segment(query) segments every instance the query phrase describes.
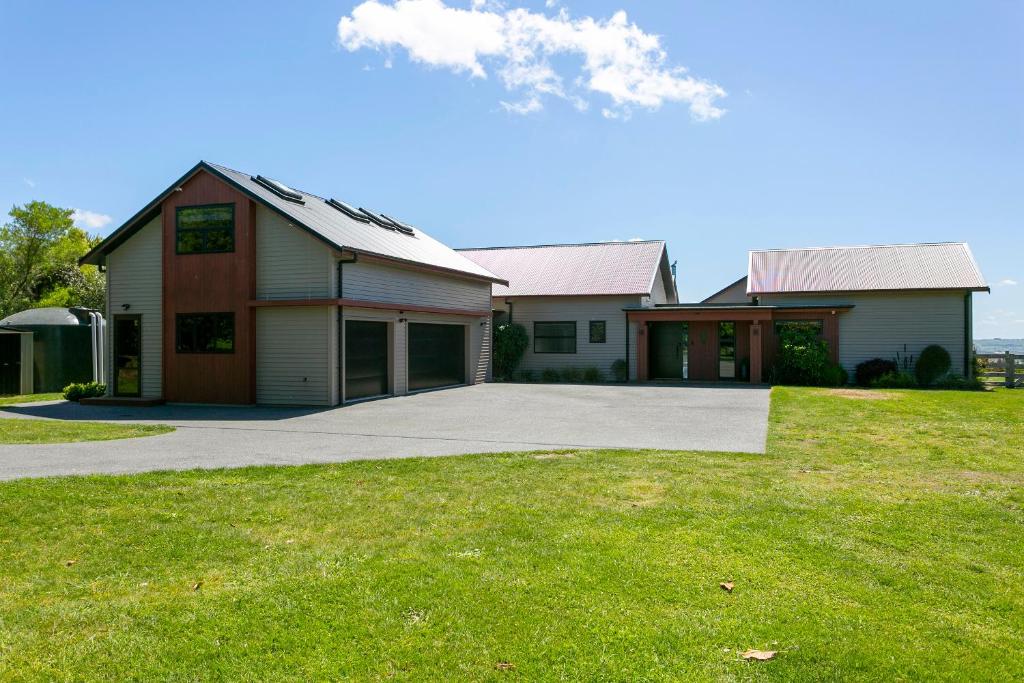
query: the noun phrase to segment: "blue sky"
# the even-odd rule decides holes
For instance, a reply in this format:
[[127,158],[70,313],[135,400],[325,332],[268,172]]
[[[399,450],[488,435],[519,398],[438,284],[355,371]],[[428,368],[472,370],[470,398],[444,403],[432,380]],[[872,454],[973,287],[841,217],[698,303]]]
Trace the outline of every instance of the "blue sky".
[[[508,55],[490,49],[477,28],[431,24],[402,31],[359,19],[343,41],[338,28],[360,2],[43,3],[6,0],[0,6],[0,207],[37,199],[82,210],[82,223],[105,235],[202,158],[392,213],[456,247],[651,238],[666,239],[679,268],[681,297],[699,300],[744,273],[749,248],[957,240],[969,241],[994,293],[976,297],[976,336],[1024,336],[1024,2],[785,2],[511,2],[477,8],[504,22],[516,8],[556,36],[537,44],[527,67],[549,69],[547,79],[510,78]],[[644,54],[642,81],[623,90],[593,86],[583,61],[614,35],[558,32],[590,17],[599,28],[621,10],[642,40],[658,35],[662,59]],[[691,89],[727,93],[695,106]],[[627,53],[612,69],[635,67]],[[471,0],[451,1],[448,8],[468,8]],[[466,59],[478,61],[481,74],[465,67]]]

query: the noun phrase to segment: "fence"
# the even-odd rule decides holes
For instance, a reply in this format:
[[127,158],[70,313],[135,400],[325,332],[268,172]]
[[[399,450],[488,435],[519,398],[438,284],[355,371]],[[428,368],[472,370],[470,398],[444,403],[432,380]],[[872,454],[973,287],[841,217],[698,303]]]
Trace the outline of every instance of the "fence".
[[1008,388],[1024,387],[1024,355],[1017,355],[1007,352],[999,354],[976,354],[977,358],[982,359],[984,369],[978,373],[979,379],[986,384],[995,385],[1002,384]]

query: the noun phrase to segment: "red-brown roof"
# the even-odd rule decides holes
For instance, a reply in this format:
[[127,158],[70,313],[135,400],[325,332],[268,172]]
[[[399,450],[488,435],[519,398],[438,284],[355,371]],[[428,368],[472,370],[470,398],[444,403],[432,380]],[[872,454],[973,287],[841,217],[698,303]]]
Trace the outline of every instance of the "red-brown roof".
[[463,249],[457,251],[488,271],[509,282],[508,287],[498,284],[493,285],[492,292],[493,296],[577,296],[600,295],[650,295],[659,268],[666,269],[666,287],[672,289],[664,241],[618,242]]

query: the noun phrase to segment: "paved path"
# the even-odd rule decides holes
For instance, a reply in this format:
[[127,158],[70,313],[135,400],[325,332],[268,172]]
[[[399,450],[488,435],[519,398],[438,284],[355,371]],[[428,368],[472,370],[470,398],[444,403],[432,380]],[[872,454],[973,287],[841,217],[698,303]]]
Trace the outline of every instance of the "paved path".
[[0,446],[0,479],[58,475],[331,462],[366,459],[566,448],[638,448],[764,452],[767,429],[769,389],[745,386],[540,385],[486,384],[327,409],[302,409],[251,407],[227,408],[188,406],[129,408],[56,403],[0,408],[0,418],[28,417],[169,424],[178,427],[175,433],[137,439],[66,444]]

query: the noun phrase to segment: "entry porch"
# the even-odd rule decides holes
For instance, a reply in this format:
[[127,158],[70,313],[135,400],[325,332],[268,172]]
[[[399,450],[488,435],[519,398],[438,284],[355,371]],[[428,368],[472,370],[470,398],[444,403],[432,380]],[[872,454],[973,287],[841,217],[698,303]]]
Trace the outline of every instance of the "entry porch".
[[778,324],[801,323],[817,326],[820,336],[826,341],[833,363],[838,361],[839,337],[838,316],[853,306],[795,306],[676,304],[625,310],[631,326],[636,325],[637,381],[668,380],[763,382],[776,354]]

